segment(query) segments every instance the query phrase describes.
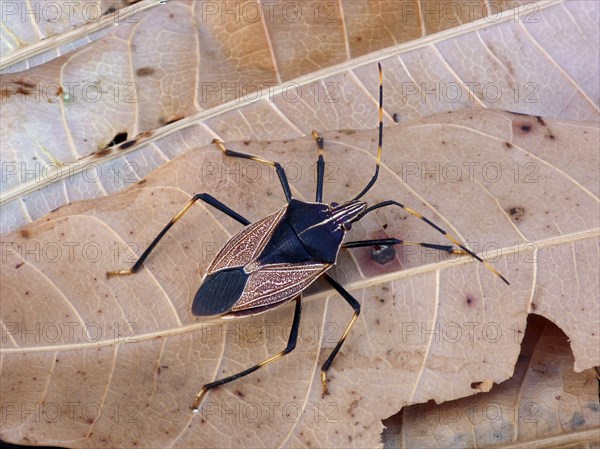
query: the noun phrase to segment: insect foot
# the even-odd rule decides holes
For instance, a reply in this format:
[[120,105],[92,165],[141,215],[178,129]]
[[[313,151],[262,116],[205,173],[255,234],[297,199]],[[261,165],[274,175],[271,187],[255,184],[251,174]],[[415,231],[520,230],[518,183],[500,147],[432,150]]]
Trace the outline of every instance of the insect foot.
[[322,397],[324,397],[329,394],[327,384],[326,372],[323,370],[322,372],[321,370],[321,375],[322,393]]
[[198,413],[200,404],[202,400],[202,399],[208,390],[203,386],[199,393],[196,395],[193,401],[191,408],[194,413]]
[[130,269],[126,270],[124,270],[110,271],[106,272],[107,279],[108,279],[114,276],[124,275],[128,275],[133,274],[133,271]]

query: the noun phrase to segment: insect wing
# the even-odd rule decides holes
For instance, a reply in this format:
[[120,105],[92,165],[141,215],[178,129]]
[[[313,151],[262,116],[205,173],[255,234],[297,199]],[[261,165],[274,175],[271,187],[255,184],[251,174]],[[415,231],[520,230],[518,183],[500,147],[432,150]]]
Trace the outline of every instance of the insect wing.
[[272,232],[286,212],[287,206],[274,213],[256,222],[249,225],[229,240],[212,262],[207,271],[206,276],[209,276],[219,270],[232,267],[245,266],[256,258],[264,248],[270,239]]
[[251,309],[258,309],[290,299],[304,290],[322,274],[330,268],[331,264],[313,263],[303,263],[299,264],[278,264],[266,265],[251,273],[241,296],[236,305],[232,308],[232,312]]

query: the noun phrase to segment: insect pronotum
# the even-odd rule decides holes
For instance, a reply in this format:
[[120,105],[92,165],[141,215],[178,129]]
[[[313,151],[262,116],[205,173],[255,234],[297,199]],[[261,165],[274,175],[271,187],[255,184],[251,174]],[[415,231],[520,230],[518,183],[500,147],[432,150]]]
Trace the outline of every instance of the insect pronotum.
[[[108,272],[107,277],[136,273],[150,253],[165,234],[197,201],[201,200],[246,226],[239,233],[230,239],[215,257],[204,276],[192,304],[192,313],[197,316],[233,317],[261,313],[291,300],[295,300],[295,310],[287,347],[280,352],[239,373],[203,385],[193,401],[192,408],[196,413],[204,396],[211,389],[247,375],[291,352],[296,347],[302,304],[301,292],[321,276],[353,307],[354,314],[332,352],[321,367],[321,379],[323,396],[327,393],[327,372],[360,313],[360,303],[326,272],[336,263],[340,248],[353,248],[380,245],[416,245],[455,254],[471,255],[508,284],[507,280],[487,262],[467,248],[444,230],[418,212],[394,200],[383,201],[368,207],[366,202],[360,200],[377,181],[382,153],[383,129],[383,76],[379,63],[379,137],[375,173],[361,192],[348,202],[326,204],[322,202],[325,166],[324,157],[324,141],[316,131],[312,132],[318,149],[316,198],[314,203],[293,199],[285,171],[280,164],[251,155],[230,150],[219,140],[212,141],[226,156],[249,159],[275,168],[287,201],[284,207],[253,223],[205,192],[194,195],[180,212],[159,233],[130,269]],[[417,217],[442,234],[456,246],[404,241],[393,238],[343,242],[345,235],[351,228],[351,224],[358,221],[374,210],[389,206],[396,206]]]

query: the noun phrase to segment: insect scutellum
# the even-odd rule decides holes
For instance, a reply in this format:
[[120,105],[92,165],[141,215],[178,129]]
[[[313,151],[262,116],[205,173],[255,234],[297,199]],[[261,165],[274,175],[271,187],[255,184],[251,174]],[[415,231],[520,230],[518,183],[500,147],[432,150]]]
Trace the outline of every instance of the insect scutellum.
[[[227,242],[208,267],[192,303],[192,313],[197,316],[230,318],[261,313],[290,301],[295,301],[295,310],[287,346],[280,352],[239,373],[203,385],[193,400],[192,409],[197,412],[204,396],[209,390],[247,375],[291,352],[296,346],[302,306],[302,292],[318,278],[322,278],[349,303],[354,313],[342,336],[321,368],[322,395],[328,394],[326,374],[360,313],[360,303],[326,272],[336,264],[340,249],[389,245],[415,245],[454,254],[471,255],[508,284],[507,280],[487,262],[467,248],[443,229],[419,213],[394,200],[379,202],[369,207],[361,199],[373,186],[378,178],[381,162],[383,138],[383,76],[381,64],[378,64],[379,78],[379,97],[378,150],[374,174],[363,189],[351,200],[341,203],[323,203],[323,190],[325,166],[324,155],[324,141],[317,131],[311,132],[318,149],[316,194],[314,203],[293,198],[285,171],[279,163],[248,154],[230,150],[217,138],[212,142],[226,156],[248,159],[275,168],[286,199],[286,205],[277,211],[253,223],[209,194],[203,193],[194,195],[180,212],[176,214],[150,244],[130,269],[107,272],[107,277],[136,273],[150,253],[169,230],[197,201],[203,201],[242,224],[244,228]],[[395,206],[420,219],[446,237],[454,245],[442,245],[434,243],[409,242],[393,238],[342,242],[354,222],[361,220],[368,213],[387,206]]]

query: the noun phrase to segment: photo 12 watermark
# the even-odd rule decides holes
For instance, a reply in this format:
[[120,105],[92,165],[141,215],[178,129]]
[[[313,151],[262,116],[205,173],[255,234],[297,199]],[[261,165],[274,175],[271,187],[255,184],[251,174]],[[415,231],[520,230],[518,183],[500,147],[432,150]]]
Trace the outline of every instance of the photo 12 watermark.
[[505,324],[495,321],[448,321],[422,322],[399,322],[401,333],[401,343],[409,345],[423,345],[427,343],[436,343],[465,344],[478,342],[488,344],[506,343],[507,342],[520,343],[524,333],[524,327],[519,323],[515,322],[507,328]]
[[323,103],[328,104],[340,102],[340,87],[338,82],[333,81],[313,82],[309,84],[302,84],[291,81],[280,83],[270,82],[263,82],[259,83],[251,82],[244,83],[227,81],[217,82],[204,81],[200,83],[200,94],[201,102],[222,103],[230,101],[247,104],[263,100],[273,103],[277,97],[285,102],[294,104],[302,100],[306,103]]
[[116,104],[138,104],[139,85],[134,82],[81,81],[45,82],[35,82],[24,80],[16,81],[0,81],[0,89],[1,93],[0,100],[2,104],[15,100],[21,103],[33,102],[38,103],[62,104],[67,106],[80,103],[93,104],[103,102],[110,102]]
[[93,424],[104,417],[117,424],[138,423],[142,418],[139,405],[133,402],[114,402],[101,403],[93,401],[86,402],[78,401],[66,401],[62,402],[54,401],[35,402],[33,403],[25,401],[18,402],[12,401],[2,401],[0,405],[1,409],[1,419],[3,424],[9,423],[56,423],[61,422]]
[[[95,0],[70,0],[58,1],[50,0],[30,2],[11,0],[3,0],[0,4],[0,21],[5,25],[17,22],[24,23],[69,24],[73,26],[80,24],[97,23],[109,16],[114,23],[126,23],[135,24],[139,22],[136,16],[140,9],[140,5],[136,5],[136,1],[126,5],[116,0],[111,3],[105,1],[99,2]],[[164,1],[159,3],[168,3]]]
[[198,13],[198,21],[202,24],[213,22],[238,24],[243,23],[277,23],[294,24],[298,23],[309,24],[323,24],[340,25],[341,19],[339,4],[334,1],[313,1],[303,2],[295,1],[283,2],[276,0],[264,0],[260,2],[230,1],[202,1]]
[[412,99],[422,103],[448,103],[452,104],[464,102],[473,103],[482,102],[493,104],[499,103],[526,104],[535,104],[540,102],[539,95],[540,87],[537,83],[531,82],[522,83],[514,82],[503,83],[495,82],[464,81],[460,82],[417,82],[399,82],[399,88],[401,92],[401,97],[404,102],[408,102]]
[[339,406],[337,402],[331,400],[321,401],[308,401],[304,403],[293,401],[282,402],[276,401],[249,401],[245,399],[245,395],[239,390],[233,392],[241,400],[214,402],[203,402],[198,414],[203,421],[216,424],[265,423],[274,423],[279,422],[296,423],[301,420],[315,423],[337,423],[340,419]]
[[481,425],[485,423],[496,424],[505,422],[517,424],[538,423],[546,413],[542,413],[543,405],[532,401],[523,401],[513,405],[489,400],[473,401],[462,400],[458,403],[454,401],[446,404],[416,403],[406,402],[403,407],[404,412],[403,419],[406,423],[437,425],[450,425],[454,423],[468,422],[474,425]]
[[[200,9],[197,13],[199,22],[203,24],[213,22],[237,24],[241,23],[292,24],[301,23],[305,24],[338,25],[343,21],[344,11],[336,1],[296,1],[282,2],[275,0],[266,0],[259,2],[221,1],[203,1]],[[502,1],[488,0],[484,2],[477,0],[445,1],[436,0],[420,0],[416,1],[399,1],[394,4],[399,23],[403,24],[412,23],[458,25],[482,18],[491,23],[497,23],[505,14],[516,23],[532,24],[538,22],[537,15],[539,8],[538,2],[534,1],[527,3],[512,1]]]
[[527,184],[539,182],[539,165],[534,162],[521,163],[517,162],[505,163],[497,161],[464,161],[436,162],[417,162],[407,161],[401,163],[400,174],[403,182],[439,182],[451,183],[464,182],[473,183],[481,181],[493,184],[503,181],[507,182]]
[[44,162],[37,160],[28,162],[20,162],[4,161],[0,162],[0,179],[3,185],[31,182],[40,183],[53,183],[62,179],[67,183],[75,183],[80,175],[83,182],[94,184],[100,182],[107,182],[117,184],[132,184],[140,181],[140,166],[134,161],[114,161],[108,164],[93,161],[84,163],[80,161],[72,162]]
[[60,345],[69,344],[106,342],[111,343],[136,343],[139,330],[139,325],[135,322],[124,321],[102,322],[90,321],[86,322],[72,321],[28,321],[4,321],[1,330],[1,343],[5,344],[11,341],[21,346],[34,344],[51,345],[56,344]]

